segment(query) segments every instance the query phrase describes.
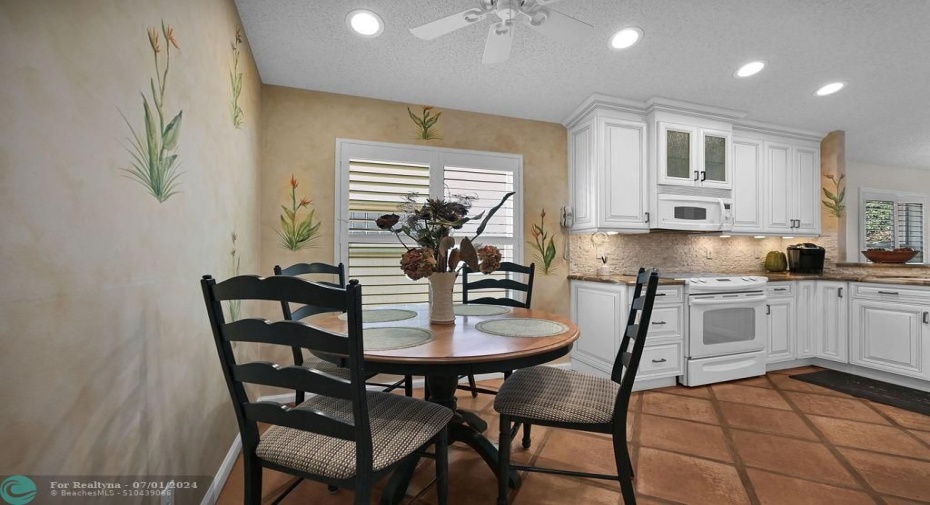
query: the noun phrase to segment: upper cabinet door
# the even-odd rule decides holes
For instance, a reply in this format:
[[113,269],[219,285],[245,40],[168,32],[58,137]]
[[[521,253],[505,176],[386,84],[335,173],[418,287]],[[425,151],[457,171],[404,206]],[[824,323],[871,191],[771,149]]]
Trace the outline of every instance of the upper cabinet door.
[[734,232],[761,232],[763,228],[763,155],[763,148],[762,141],[753,139],[733,138],[733,200]]
[[596,226],[595,205],[596,186],[595,151],[594,147],[595,135],[593,121],[588,121],[572,129],[569,133],[569,147],[571,195],[572,200],[570,204],[574,213],[574,221],[571,226],[573,231],[593,230]]
[[647,191],[646,162],[646,123],[619,119],[606,118],[598,120],[598,139],[599,173],[599,195],[598,226],[607,229],[648,229],[646,214]]
[[693,186],[699,184],[700,174],[697,163],[697,128],[689,126],[664,122],[658,122],[658,184]]
[[792,147],[790,145],[772,142],[765,142],[765,167],[766,207],[764,215],[767,231],[773,232],[786,233],[793,230],[795,221],[795,195],[793,169]]
[[817,149],[798,146],[794,148],[794,161],[795,169],[794,173],[797,179],[796,191],[797,203],[796,201],[795,230],[801,233],[812,233],[819,234],[821,230],[821,199],[820,155]]
[[700,175],[699,180],[701,186],[728,189],[732,188],[731,163],[731,151],[732,135],[728,132],[701,128],[699,132],[701,137],[700,164]]

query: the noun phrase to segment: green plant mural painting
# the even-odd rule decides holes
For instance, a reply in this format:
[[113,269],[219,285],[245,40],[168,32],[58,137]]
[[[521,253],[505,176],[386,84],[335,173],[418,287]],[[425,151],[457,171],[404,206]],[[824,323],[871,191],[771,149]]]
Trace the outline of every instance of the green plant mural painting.
[[545,275],[551,274],[555,269],[553,263],[556,257],[556,247],[554,241],[554,237],[549,235],[548,231],[546,231],[544,221],[546,214],[544,208],[540,214],[541,220],[539,224],[533,224],[532,231],[533,241],[526,242],[536,251],[533,256],[534,260],[542,262],[541,273]]
[[822,200],[823,205],[828,209],[833,216],[839,218],[843,217],[845,206],[844,200],[846,191],[844,183],[845,175],[836,176],[832,174],[823,176],[832,181],[834,186],[834,191],[831,191],[826,188],[821,188],[826,198]]
[[[231,255],[232,277],[240,275],[240,264],[241,258],[238,253],[236,243],[237,239],[237,235],[235,231],[231,233],[232,244]],[[241,300],[232,300],[228,302],[228,309],[230,321],[238,321],[241,311]]]
[[439,140],[443,139],[438,134],[436,130],[437,123],[443,112],[438,112],[433,115],[433,106],[422,106],[422,111],[420,116],[415,115],[408,106],[408,114],[415,125],[415,138],[425,140]]
[[[281,206],[285,213],[280,218],[281,229],[275,231],[279,237],[279,246],[292,251],[297,251],[312,245],[313,240],[318,236],[321,223],[318,221],[314,223],[315,211],[311,206],[312,201],[304,196],[298,201],[296,197],[296,189],[299,185],[293,174],[290,181],[291,189],[291,207]],[[305,207],[309,213],[303,219],[299,218],[298,213]]]
[[236,29],[235,40],[231,45],[233,53],[233,62],[229,72],[230,81],[232,96],[230,104],[230,109],[232,121],[235,128],[240,129],[244,123],[244,113],[238,103],[242,88],[243,73],[238,71],[238,66],[240,55],[240,46],[243,41],[240,28]]
[[[153,55],[155,70],[155,78],[150,78],[151,104],[145,92],[141,92],[144,117],[144,136],[140,136],[124,114],[120,113],[130,130],[131,134],[129,151],[133,158],[130,168],[124,169],[130,177],[141,184],[161,203],[177,193],[178,177],[182,174],[178,170],[179,164],[177,152],[183,111],[179,111],[168,121],[165,109],[165,93],[170,64],[171,47],[180,50],[172,28],[162,21],[160,33],[157,28],[148,28],[147,33]],[[165,38],[162,46],[161,36]]]

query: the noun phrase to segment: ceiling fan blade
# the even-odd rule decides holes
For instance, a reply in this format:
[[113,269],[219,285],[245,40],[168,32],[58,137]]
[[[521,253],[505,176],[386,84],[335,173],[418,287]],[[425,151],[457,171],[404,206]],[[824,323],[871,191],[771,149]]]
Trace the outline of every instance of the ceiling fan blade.
[[485,64],[491,64],[503,62],[509,59],[513,40],[513,26],[502,21],[492,25],[490,28],[482,61]]
[[532,13],[532,17],[524,22],[533,29],[542,34],[553,39],[569,45],[577,45],[582,43],[593,34],[594,26],[569,16],[547,9],[540,9]]
[[481,9],[475,8],[445,17],[435,21],[413,28],[409,30],[413,35],[423,40],[431,40],[443,35],[483,20],[489,12]]

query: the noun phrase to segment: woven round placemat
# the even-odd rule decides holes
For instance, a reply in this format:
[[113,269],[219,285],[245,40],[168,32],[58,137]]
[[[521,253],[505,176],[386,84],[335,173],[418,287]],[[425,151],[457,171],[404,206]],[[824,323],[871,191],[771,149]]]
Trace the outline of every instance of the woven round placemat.
[[541,319],[523,318],[510,318],[506,319],[498,319],[480,322],[475,327],[480,331],[490,334],[509,337],[544,337],[556,335],[563,333],[568,330],[567,326],[561,323],[553,321]]
[[364,329],[364,351],[376,351],[393,350],[413,347],[427,343],[435,339],[435,335],[430,331],[422,328],[406,327],[378,327]]
[[493,305],[471,304],[454,304],[454,314],[462,316],[485,316],[505,314],[511,311],[509,307]]
[[[415,311],[400,309],[366,309],[362,311],[362,317],[363,323],[375,323],[395,321],[410,319],[418,315]],[[337,318],[344,321],[347,320],[347,314],[343,313]]]

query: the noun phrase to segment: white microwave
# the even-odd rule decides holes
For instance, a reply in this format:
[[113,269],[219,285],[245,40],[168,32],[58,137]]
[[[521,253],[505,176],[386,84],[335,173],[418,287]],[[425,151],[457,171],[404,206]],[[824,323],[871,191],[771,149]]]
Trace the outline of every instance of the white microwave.
[[657,194],[657,221],[654,227],[660,229],[691,231],[730,231],[733,226],[732,199],[715,197],[661,194]]

